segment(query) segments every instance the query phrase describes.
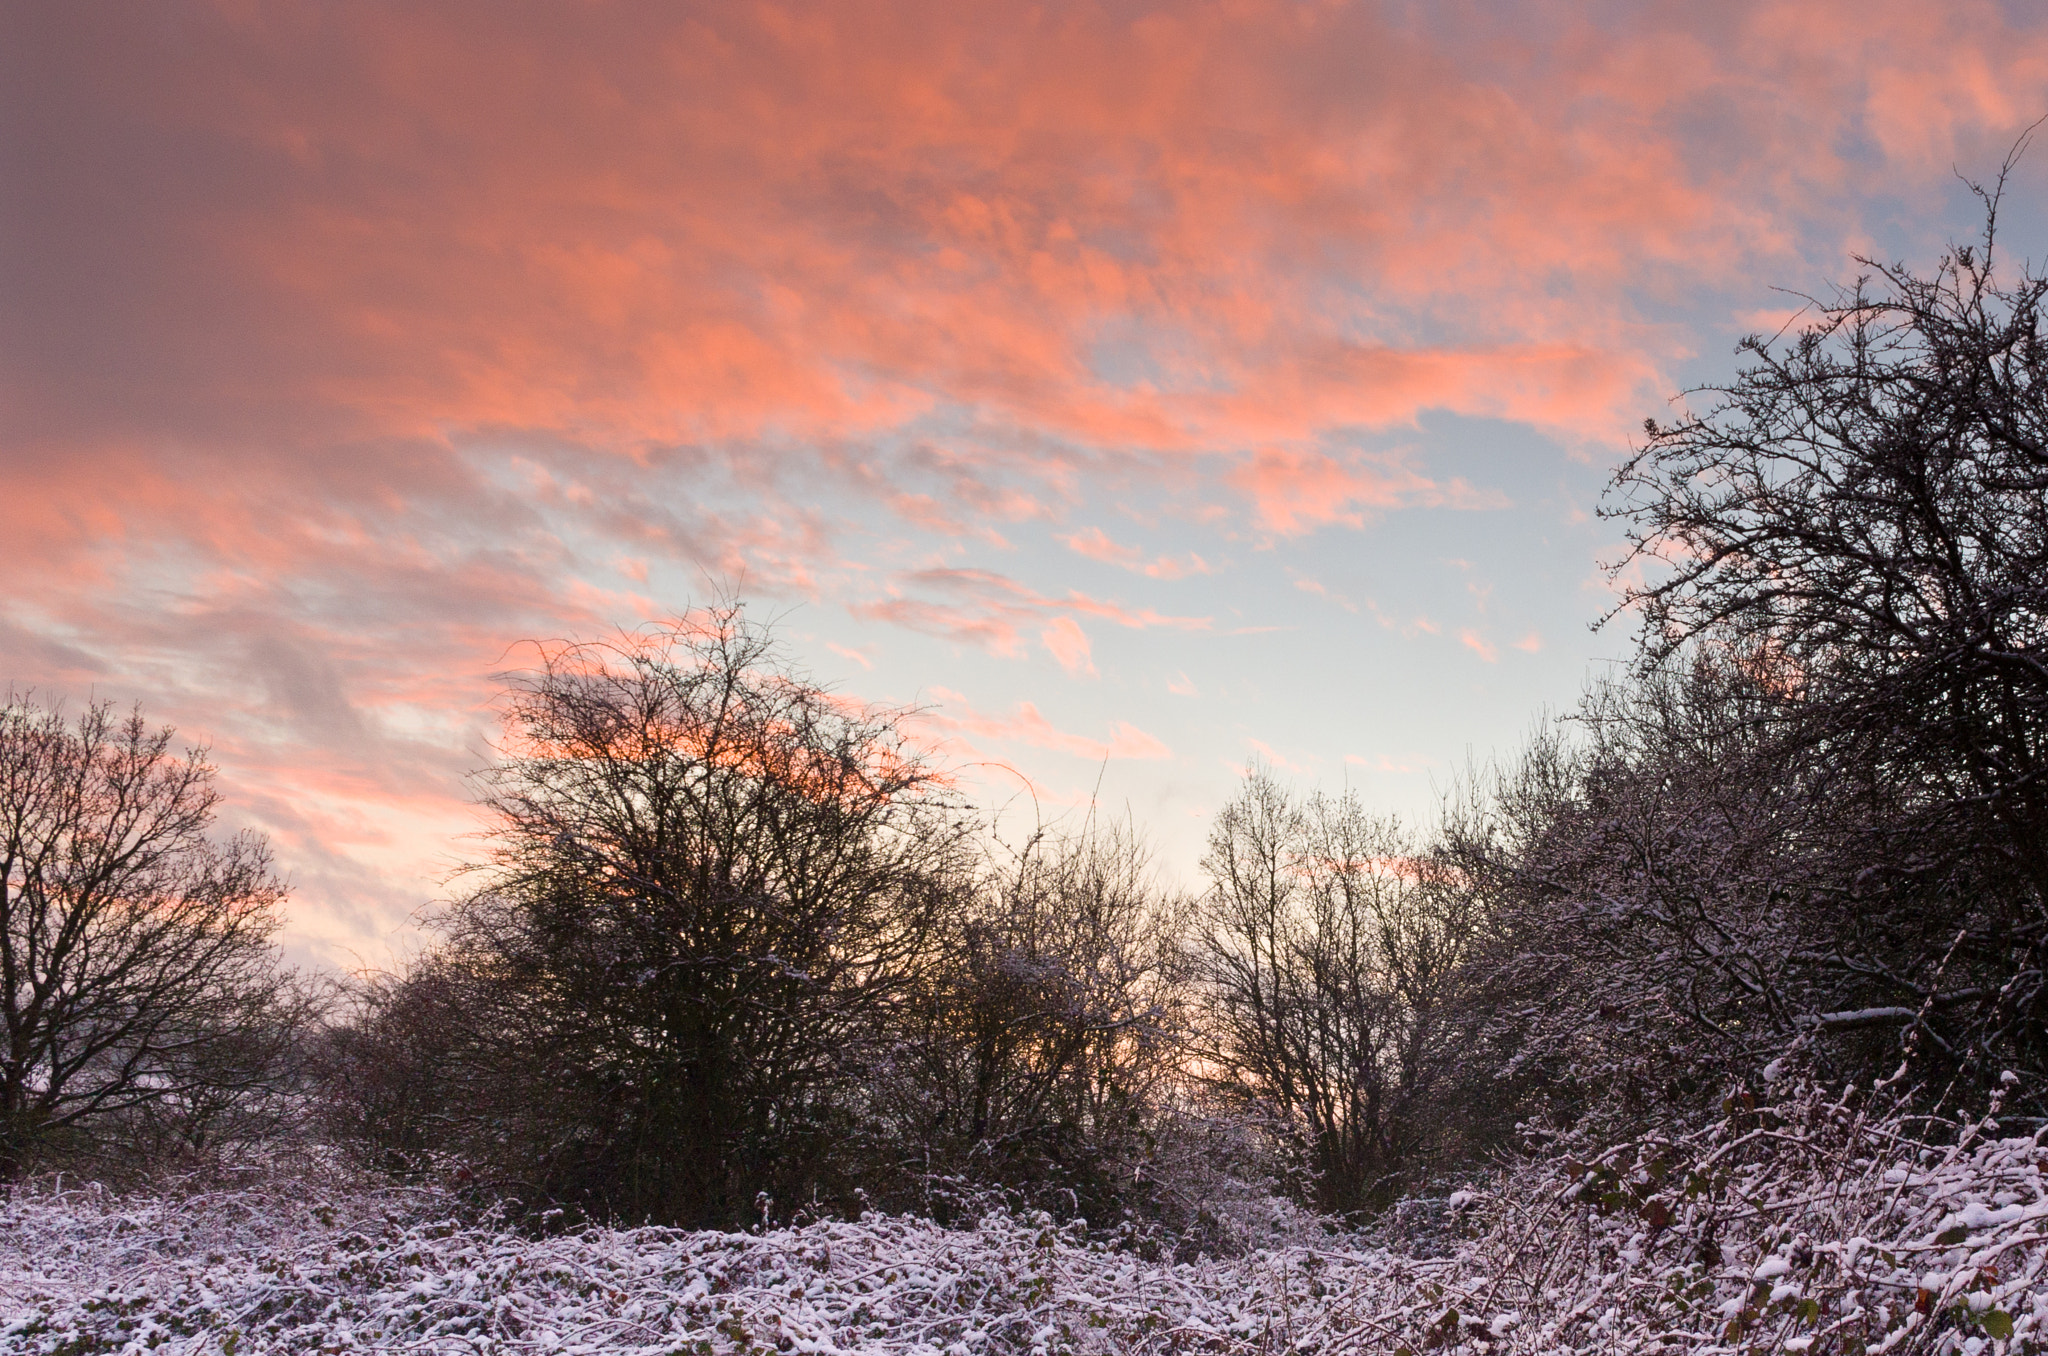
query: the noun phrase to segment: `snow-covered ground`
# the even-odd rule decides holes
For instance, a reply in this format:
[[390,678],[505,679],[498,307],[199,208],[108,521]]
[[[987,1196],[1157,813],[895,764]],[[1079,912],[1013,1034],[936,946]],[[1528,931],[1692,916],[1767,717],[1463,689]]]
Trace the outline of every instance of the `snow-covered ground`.
[[594,1229],[536,1238],[478,1219],[438,1192],[319,1188],[287,1180],[176,1198],[117,1198],[93,1188],[22,1188],[0,1207],[0,1350],[25,1353],[524,1352],[1221,1353],[1907,1351],[2048,1351],[2048,1148],[1986,1128],[1957,1147],[1925,1148],[1820,1098],[1792,1108],[1744,1115],[1689,1140],[1637,1142],[1588,1161],[1526,1169],[1446,1203],[1450,1249],[1430,1259],[1336,1235],[1193,1264],[1144,1260],[1038,1218],[992,1215],[970,1230],[883,1216],[750,1233]]

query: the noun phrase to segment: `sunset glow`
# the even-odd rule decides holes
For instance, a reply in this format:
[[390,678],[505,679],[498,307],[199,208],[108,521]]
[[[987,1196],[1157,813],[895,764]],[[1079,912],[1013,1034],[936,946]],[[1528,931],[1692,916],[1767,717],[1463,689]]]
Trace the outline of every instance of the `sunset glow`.
[[[1181,876],[1249,757],[1413,818],[1626,647],[1625,622],[1599,632],[1619,530],[1595,516],[1604,479],[1636,430],[1684,388],[1731,374],[1735,340],[1794,321],[1815,278],[1854,282],[1858,253],[1921,263],[1980,221],[1968,190],[2048,108],[2048,16],[2025,4],[1807,0],[1699,5],[1226,3],[1160,5],[204,4],[9,7],[0,34],[0,439],[10,543],[0,676],[43,694],[133,702],[212,748],[234,824],[268,832],[294,884],[293,953],[333,964],[388,963],[475,845],[468,773],[490,757],[503,681],[551,640],[598,637],[731,594],[778,623],[797,658],[846,697],[922,708],[918,726],[986,802],[1127,808]],[[2008,189],[2007,249],[2039,258],[2048,151],[2035,150]]]

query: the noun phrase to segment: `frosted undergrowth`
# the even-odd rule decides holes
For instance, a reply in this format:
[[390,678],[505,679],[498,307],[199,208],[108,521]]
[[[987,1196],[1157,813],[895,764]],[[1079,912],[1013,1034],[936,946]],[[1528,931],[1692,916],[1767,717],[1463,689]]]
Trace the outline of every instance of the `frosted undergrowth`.
[[1728,1120],[1692,1138],[1633,1142],[1588,1160],[1526,1168],[1449,1200],[1451,1250],[1428,1259],[1342,1237],[1187,1264],[1142,1260],[1039,1217],[992,1215],[970,1230],[881,1216],[752,1234],[596,1229],[538,1239],[471,1217],[436,1192],[295,1189],[288,1182],[176,1199],[113,1197],[95,1190],[21,1190],[0,1207],[0,1350],[25,1353],[498,1352],[1248,1353],[1885,1351],[1991,1353],[2048,1350],[2048,1149],[1987,1125],[1948,1131],[1944,1148],[1915,1142],[1901,1122],[1867,1123],[1849,1107],[1813,1095],[1770,1110],[1736,1106]]

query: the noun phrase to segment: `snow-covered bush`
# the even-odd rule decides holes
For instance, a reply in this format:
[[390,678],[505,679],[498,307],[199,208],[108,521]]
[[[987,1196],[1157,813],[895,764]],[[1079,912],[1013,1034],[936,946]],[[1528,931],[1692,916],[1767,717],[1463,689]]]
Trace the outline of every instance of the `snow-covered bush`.
[[1723,1119],[1693,1136],[1645,1137],[1578,1160],[1567,1157],[1509,1174],[1486,1189],[1452,1196],[1474,1219],[1472,1239],[1458,1254],[1467,1314],[1517,1313],[1530,1351],[1747,1352],[1979,1352],[2048,1350],[2048,1132],[2008,1137],[1991,1118],[1955,1124],[1898,1114],[1872,1119],[1849,1093],[1832,1099],[1809,1086],[1767,1106],[1746,1094],[1729,1099]]

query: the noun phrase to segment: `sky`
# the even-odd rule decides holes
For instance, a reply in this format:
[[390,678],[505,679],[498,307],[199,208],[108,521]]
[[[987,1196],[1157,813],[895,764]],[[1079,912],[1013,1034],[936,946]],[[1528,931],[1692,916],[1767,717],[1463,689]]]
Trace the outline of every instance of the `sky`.
[[[1504,756],[1630,648],[1626,620],[1604,627],[1621,528],[1596,510],[1632,432],[1691,388],[1732,376],[1741,335],[1776,332],[1866,256],[1923,266],[1981,224],[1969,190],[2048,109],[2048,11],[2026,4],[1805,0],[1698,3],[891,3],[9,3],[0,4],[0,495],[9,587],[0,592],[0,679],[45,700],[134,702],[211,751],[228,827],[266,833],[293,885],[286,946],[313,965],[387,965],[419,948],[419,919],[481,848],[469,774],[490,759],[506,680],[552,639],[600,637],[733,595],[779,628],[794,663],[850,699],[915,707],[918,733],[981,803],[1055,820],[1095,803],[1144,827],[1164,872],[1194,886],[1204,833],[1251,761],[1422,824],[1470,764]],[[2008,258],[2041,257],[2046,148],[2014,171],[2003,221]]]

